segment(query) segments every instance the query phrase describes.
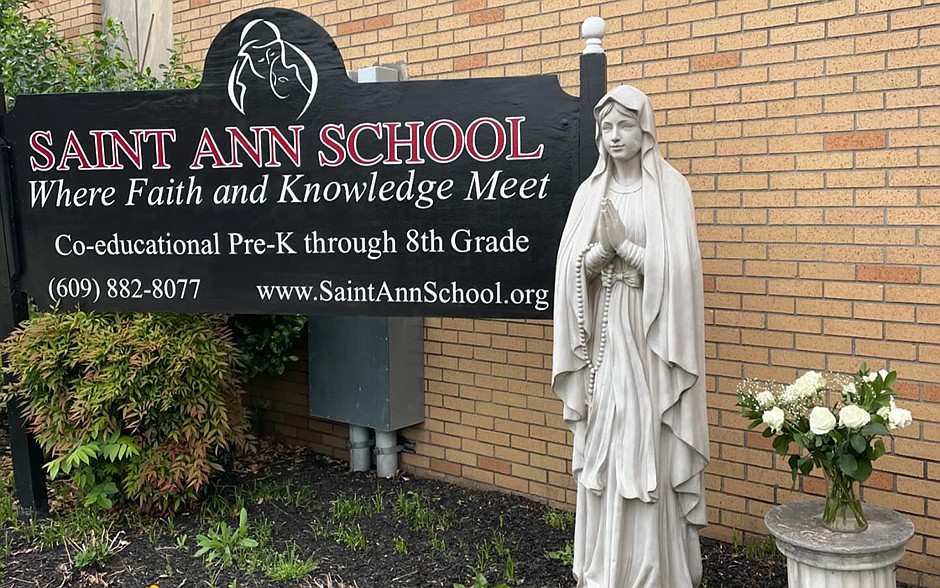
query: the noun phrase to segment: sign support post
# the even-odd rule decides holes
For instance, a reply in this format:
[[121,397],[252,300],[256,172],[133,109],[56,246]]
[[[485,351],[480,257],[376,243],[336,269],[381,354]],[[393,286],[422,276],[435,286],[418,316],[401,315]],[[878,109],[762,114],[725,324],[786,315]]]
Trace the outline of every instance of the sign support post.
[[[3,137],[3,116],[5,112],[5,95],[0,84],[0,262],[5,266],[0,272],[0,338],[6,338],[20,322],[29,318],[25,294],[14,289],[13,284],[18,275],[19,262],[13,225],[12,163],[9,154],[9,145]],[[34,436],[28,432],[23,413],[24,409],[21,401],[11,399],[7,408],[10,440],[14,474],[15,495],[18,505],[18,515],[22,518],[28,518],[35,514],[48,512],[47,494],[43,452]]]
[[579,182],[583,182],[590,174],[597,162],[598,154],[595,138],[595,126],[593,110],[596,104],[607,93],[607,61],[601,45],[601,40],[605,33],[604,21],[598,17],[592,17],[585,20],[582,26],[582,36],[586,41],[586,46],[580,58],[580,121]]

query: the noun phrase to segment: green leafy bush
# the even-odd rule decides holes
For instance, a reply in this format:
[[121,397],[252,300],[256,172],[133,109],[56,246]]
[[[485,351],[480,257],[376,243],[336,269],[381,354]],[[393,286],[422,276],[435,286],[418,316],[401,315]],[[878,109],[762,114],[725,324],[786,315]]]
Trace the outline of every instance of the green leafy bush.
[[13,379],[0,393],[0,402],[15,396],[24,400],[25,415],[40,445],[53,458],[46,466],[51,476],[69,475],[83,493],[86,502],[106,507],[123,498],[136,502],[140,509],[156,511],[174,510],[197,498],[213,471],[222,469],[220,459],[226,450],[246,448],[250,443],[245,408],[241,405],[240,386],[233,369],[237,354],[222,317],[210,315],[75,313],[49,312],[23,323],[0,347],[8,363],[3,368]]
[[125,46],[125,36],[122,28],[110,20],[99,30],[74,40],[64,38],[56,31],[55,24],[50,17],[29,18],[25,13],[30,0],[0,0],[0,81],[4,86],[8,107],[11,107],[16,96],[23,93],[77,92],[116,90],[136,90],[166,88],[192,88],[199,82],[193,67],[182,64],[180,51],[173,51],[168,64],[157,75],[149,69],[141,69],[136,61],[125,56],[119,49]]
[[235,344],[241,354],[240,361],[242,365],[240,376],[246,381],[260,374],[269,375],[283,375],[286,363],[299,360],[291,352],[297,340],[305,334],[307,321],[305,316],[293,315],[235,315],[230,318],[229,324],[232,330]]
[[[15,394],[28,402],[27,416],[40,443],[53,458],[46,466],[51,476],[69,475],[84,494],[85,503],[108,508],[121,499],[135,500],[143,509],[173,509],[196,497],[212,470],[220,469],[219,459],[226,448],[245,446],[247,426],[233,369],[238,356],[220,318],[192,316],[41,313],[20,327],[3,347],[15,383],[0,393],[2,404]],[[4,86],[7,107],[11,107],[18,94],[33,93],[192,88],[199,82],[194,68],[182,64],[180,51],[173,51],[168,64],[155,74],[121,52],[127,41],[122,28],[109,20],[100,30],[76,39],[64,39],[48,16],[27,17],[30,0],[0,0],[0,81]]]

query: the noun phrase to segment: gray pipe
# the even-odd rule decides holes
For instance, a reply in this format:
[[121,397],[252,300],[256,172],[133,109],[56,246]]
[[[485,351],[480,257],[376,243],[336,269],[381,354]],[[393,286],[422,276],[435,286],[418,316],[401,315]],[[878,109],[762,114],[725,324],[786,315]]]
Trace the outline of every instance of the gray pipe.
[[354,425],[349,425],[349,463],[351,472],[363,472],[370,471],[371,467],[371,448],[370,437],[368,428]]
[[376,442],[376,472],[378,477],[385,478],[393,477],[397,474],[399,467],[399,454],[402,448],[398,444],[398,435],[397,431],[392,431],[388,432],[375,430]]

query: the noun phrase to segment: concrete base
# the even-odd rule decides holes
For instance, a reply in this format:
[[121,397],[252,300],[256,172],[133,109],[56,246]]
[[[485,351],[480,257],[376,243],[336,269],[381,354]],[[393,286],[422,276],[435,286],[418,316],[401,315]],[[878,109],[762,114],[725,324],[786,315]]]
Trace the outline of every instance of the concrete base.
[[788,560],[788,588],[896,588],[895,565],[903,555],[904,545],[913,537],[914,527],[909,519],[891,510],[871,505],[862,505],[870,526],[864,531],[856,533],[841,533],[828,530],[821,524],[824,500],[812,500],[774,507],[765,515],[765,524],[775,539],[779,550]]

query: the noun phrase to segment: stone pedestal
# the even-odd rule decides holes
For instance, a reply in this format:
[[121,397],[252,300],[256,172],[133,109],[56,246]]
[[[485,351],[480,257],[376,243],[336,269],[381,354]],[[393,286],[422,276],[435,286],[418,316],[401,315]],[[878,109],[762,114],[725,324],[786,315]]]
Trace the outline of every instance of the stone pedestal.
[[871,505],[863,506],[869,525],[866,530],[858,533],[841,533],[828,530],[821,524],[824,500],[812,500],[774,507],[765,515],[765,524],[776,540],[777,548],[788,558],[788,588],[896,588],[895,564],[902,557],[905,544],[913,537],[914,527],[909,519],[891,510]]

